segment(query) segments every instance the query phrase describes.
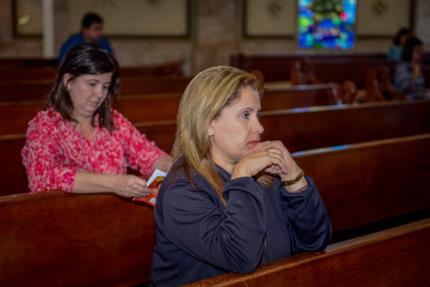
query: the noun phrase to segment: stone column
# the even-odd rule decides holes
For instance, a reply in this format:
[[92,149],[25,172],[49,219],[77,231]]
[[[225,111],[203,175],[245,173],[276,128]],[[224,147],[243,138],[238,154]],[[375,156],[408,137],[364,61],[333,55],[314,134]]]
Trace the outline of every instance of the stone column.
[[54,37],[55,37],[54,32],[54,5],[53,0],[42,0],[42,8],[43,30],[43,56],[46,58],[52,58],[55,56]]
[[201,0],[197,2],[197,14],[195,36],[193,45],[194,51],[194,74],[208,67],[221,64],[226,65],[229,63],[229,58],[230,54],[238,52],[240,47],[240,1],[236,0]]

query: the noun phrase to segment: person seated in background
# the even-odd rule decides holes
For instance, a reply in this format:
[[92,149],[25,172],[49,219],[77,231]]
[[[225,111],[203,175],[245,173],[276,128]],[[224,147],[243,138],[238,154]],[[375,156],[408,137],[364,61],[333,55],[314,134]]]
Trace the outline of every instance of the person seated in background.
[[400,61],[404,45],[408,39],[408,38],[412,36],[412,31],[408,28],[403,27],[398,30],[398,31],[392,41],[392,44],[389,49],[387,55],[387,60],[394,61]]
[[259,141],[263,130],[258,118],[261,108],[258,81],[253,75],[229,66],[216,66],[200,72],[188,85],[181,99],[177,121],[177,131],[173,151],[175,163],[162,184],[155,211],[156,225],[156,245],[154,250],[151,283],[155,286],[177,286],[228,272],[252,272],[260,264],[284,258],[301,251],[315,251],[324,249],[330,240],[331,224],[326,208],[312,179],[305,175],[281,141]]
[[103,32],[103,24],[104,22],[101,16],[93,12],[89,12],[83,16],[81,23],[81,27],[80,32],[69,37],[63,44],[60,50],[58,61],[60,63],[68,51],[75,46],[80,44],[89,43],[94,44],[111,54],[113,54],[113,50],[110,43],[108,39],[102,36]]
[[425,98],[426,94],[424,78],[421,65],[423,50],[423,44],[421,40],[415,37],[410,37],[406,42],[402,54],[402,60],[396,67],[393,79],[393,83],[397,90],[405,95],[407,100],[413,100]]
[[317,78],[317,77],[315,73],[315,69],[314,65],[310,59],[309,58],[305,58],[303,59],[295,62],[292,67],[291,72],[291,81],[293,85],[301,85],[318,84],[322,82]]
[[22,151],[22,161],[27,173],[30,192],[54,191],[58,190],[76,193],[95,193],[108,192],[127,197],[143,196],[151,192],[146,186],[146,181],[141,177],[126,174],[127,168],[138,169],[144,176],[148,176],[156,169],[168,171],[172,162],[171,158],[143,135],[122,115],[111,107],[112,100],[118,89],[118,65],[115,59],[105,51],[91,44],[77,45],[69,51],[59,68],[55,82],[48,98],[47,109],[37,113],[28,126],[26,143]]

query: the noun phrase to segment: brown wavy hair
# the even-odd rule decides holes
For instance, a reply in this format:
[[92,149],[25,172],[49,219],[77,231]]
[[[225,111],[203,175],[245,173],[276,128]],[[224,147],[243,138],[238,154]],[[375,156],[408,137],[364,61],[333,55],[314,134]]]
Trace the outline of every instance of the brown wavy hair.
[[69,82],[83,75],[95,75],[107,73],[112,73],[112,76],[107,96],[93,116],[91,124],[95,125],[95,116],[99,115],[99,125],[106,128],[112,132],[114,125],[111,104],[119,89],[119,69],[117,61],[112,55],[92,44],[82,44],[74,47],[68,52],[59,67],[54,84],[48,96],[47,107],[52,108],[60,113],[65,120],[77,122],[72,116],[74,107],[69,93],[64,82],[64,78],[65,74],[70,74],[71,78],[67,81]]

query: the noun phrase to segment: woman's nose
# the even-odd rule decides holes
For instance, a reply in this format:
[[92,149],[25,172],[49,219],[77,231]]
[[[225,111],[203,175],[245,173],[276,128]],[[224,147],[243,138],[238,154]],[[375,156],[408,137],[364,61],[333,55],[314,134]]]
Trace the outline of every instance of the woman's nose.
[[258,118],[257,118],[255,122],[254,129],[254,131],[258,133],[258,134],[262,134],[264,132],[264,128],[261,124]]
[[99,98],[104,96],[104,90],[102,86],[98,86],[96,87],[94,92],[97,97],[99,97]]

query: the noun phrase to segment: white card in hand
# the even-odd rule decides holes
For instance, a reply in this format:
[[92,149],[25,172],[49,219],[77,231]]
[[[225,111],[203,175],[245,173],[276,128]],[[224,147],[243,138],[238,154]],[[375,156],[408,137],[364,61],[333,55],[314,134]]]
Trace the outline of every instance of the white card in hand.
[[147,181],[147,187],[150,187],[151,185],[154,181],[155,180],[159,177],[164,178],[167,174],[167,173],[158,169],[156,169]]

